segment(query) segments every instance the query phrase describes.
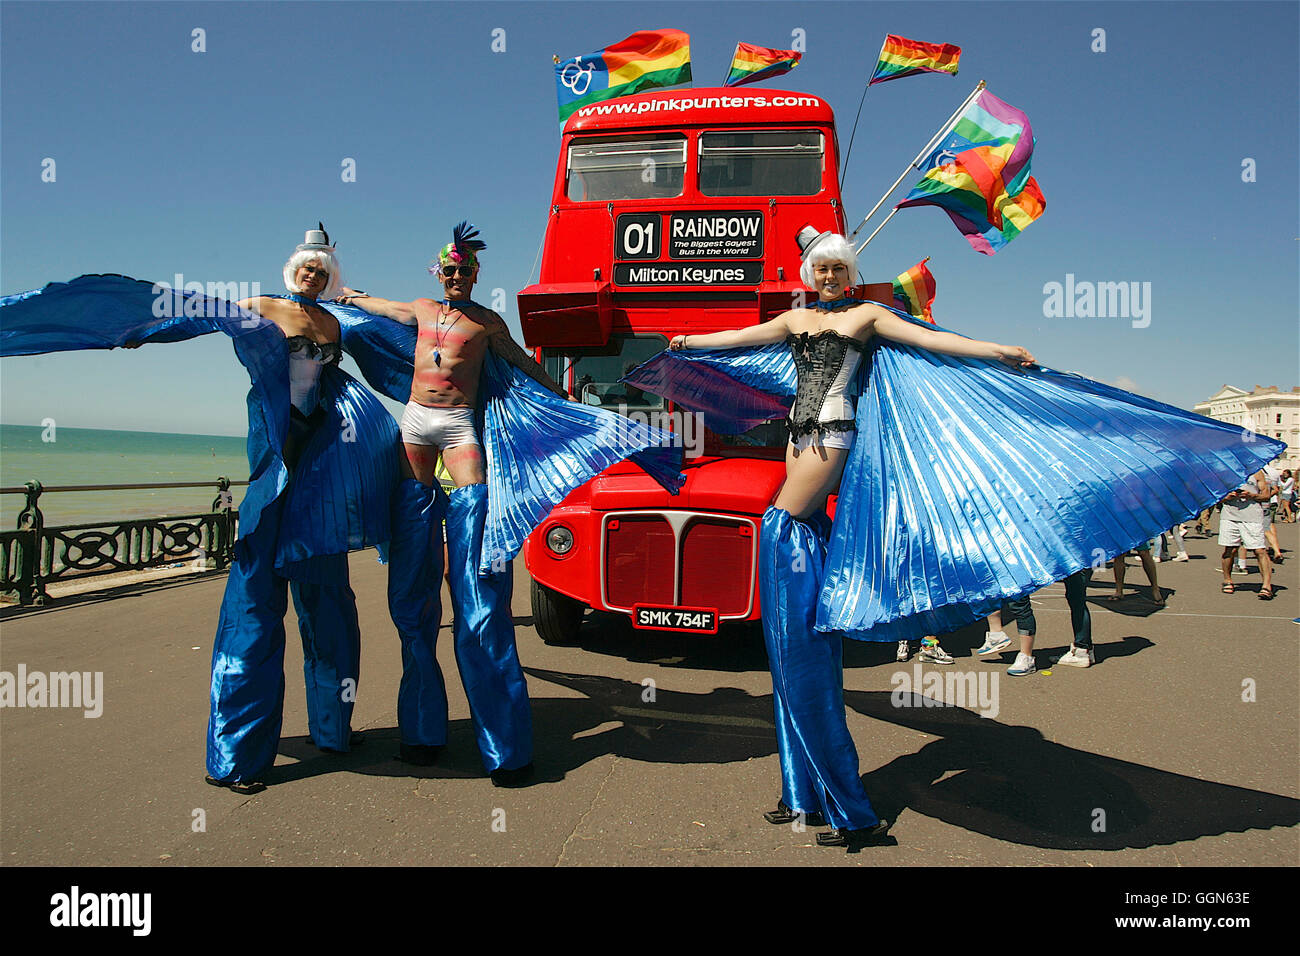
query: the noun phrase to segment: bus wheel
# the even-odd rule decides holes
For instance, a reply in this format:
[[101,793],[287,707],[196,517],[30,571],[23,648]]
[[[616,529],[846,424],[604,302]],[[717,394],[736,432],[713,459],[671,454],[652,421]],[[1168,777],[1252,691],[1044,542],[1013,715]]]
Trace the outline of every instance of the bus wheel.
[[543,642],[548,645],[561,646],[576,644],[585,606],[581,602],[540,585],[534,580],[531,584],[531,602],[534,625]]

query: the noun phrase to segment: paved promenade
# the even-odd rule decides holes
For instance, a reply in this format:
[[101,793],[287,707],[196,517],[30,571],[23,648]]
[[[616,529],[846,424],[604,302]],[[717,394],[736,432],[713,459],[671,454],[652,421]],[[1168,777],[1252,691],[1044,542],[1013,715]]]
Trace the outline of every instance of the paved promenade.
[[[1168,607],[1155,610],[1140,567],[1129,566],[1126,600],[1109,607],[1110,573],[1098,574],[1090,590],[1099,663],[1090,670],[1060,668],[1017,679],[1004,674],[1012,655],[994,663],[970,656],[982,638],[973,628],[945,639],[955,667],[896,665],[893,645],[846,645],[846,700],[867,789],[883,815],[896,820],[889,844],[853,853],[816,847],[812,833],[766,825],[759,816],[779,795],[770,685],[760,635],[743,627],[711,638],[645,634],[609,618],[587,619],[576,647],[546,648],[530,624],[527,573],[517,564],[514,611],[534,708],[538,779],[525,790],[495,790],[481,769],[445,622],[440,653],[451,698],[450,744],[438,768],[411,768],[396,761],[395,697],[400,673],[398,642],[385,605],[386,573],[370,551],[351,556],[364,642],[362,678],[353,726],[366,731],[366,743],[347,756],[322,755],[308,744],[299,646],[290,610],[284,736],[268,790],[248,797],[202,783],[211,643],[225,576],[68,598],[55,608],[0,610],[0,670],[103,672],[102,716],[89,718],[77,709],[0,710],[0,859],[6,864],[194,866],[335,864],[728,865],[858,866],[1000,864],[1186,866],[1294,865],[1300,861],[1300,666],[1300,536],[1295,525],[1281,525],[1289,560],[1277,570],[1278,598],[1260,601],[1257,573],[1239,579],[1237,594],[1220,594],[1214,540],[1188,538],[1191,562],[1158,565]],[[1069,645],[1069,618],[1062,586],[1035,595],[1040,667]],[[932,673],[960,677],[944,694],[973,689],[960,707],[928,708],[905,690]]]

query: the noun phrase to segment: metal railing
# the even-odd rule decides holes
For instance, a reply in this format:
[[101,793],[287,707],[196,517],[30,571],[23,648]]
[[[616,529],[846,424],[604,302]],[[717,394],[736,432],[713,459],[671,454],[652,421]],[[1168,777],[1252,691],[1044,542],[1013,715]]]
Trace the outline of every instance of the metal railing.
[[[50,600],[45,588],[48,582],[158,567],[192,559],[209,569],[225,569],[232,560],[238,517],[229,488],[249,482],[232,482],[223,476],[214,481],[44,487],[35,479],[20,487],[0,487],[0,494],[26,494],[26,505],[17,518],[17,531],[0,531],[0,591],[26,605],[45,605]],[[194,514],[47,527],[37,502],[43,493],[192,488],[215,487],[219,490],[210,512]]]

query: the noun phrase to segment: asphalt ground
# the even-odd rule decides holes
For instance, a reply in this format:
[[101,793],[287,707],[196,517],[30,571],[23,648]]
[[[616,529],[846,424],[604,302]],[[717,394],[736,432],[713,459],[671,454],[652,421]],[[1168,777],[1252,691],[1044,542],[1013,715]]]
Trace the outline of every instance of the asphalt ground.
[[[350,558],[365,646],[354,724],[366,742],[346,756],[327,756],[308,744],[299,644],[290,620],[285,715],[279,758],[263,793],[244,797],[203,783],[211,643],[225,575],[66,597],[53,607],[0,609],[0,670],[103,672],[103,715],[92,719],[73,709],[16,708],[0,711],[0,859],[5,865],[116,866],[436,865],[641,866],[739,865],[836,867],[980,865],[1261,867],[1300,863],[1300,649],[1300,559],[1296,524],[1278,526],[1289,560],[1276,569],[1277,599],[1258,599],[1259,574],[1239,575],[1236,594],[1221,594],[1215,540],[1189,536],[1190,562],[1158,565],[1167,607],[1150,603],[1141,567],[1129,567],[1125,600],[1111,606],[1109,571],[1098,573],[1089,591],[1098,664],[1008,678],[1009,653],[991,661],[973,657],[982,628],[944,637],[955,666],[896,664],[893,645],[845,644],[846,703],[867,792],[894,828],[885,842],[853,853],[816,846],[812,829],[767,825],[760,816],[780,794],[770,683],[760,634],[742,626],[708,637],[639,632],[617,619],[589,615],[574,647],[547,647],[531,627],[527,572],[517,563],[514,598],[518,643],[533,702],[537,779],[525,789],[496,789],[481,769],[445,617],[440,653],[450,695],[451,739],[439,766],[417,769],[395,760],[399,643],[386,610],[385,573],[370,550]],[[1060,584],[1035,594],[1040,668],[1069,644],[1069,618]],[[985,691],[959,707],[932,707],[907,692],[933,672]]]

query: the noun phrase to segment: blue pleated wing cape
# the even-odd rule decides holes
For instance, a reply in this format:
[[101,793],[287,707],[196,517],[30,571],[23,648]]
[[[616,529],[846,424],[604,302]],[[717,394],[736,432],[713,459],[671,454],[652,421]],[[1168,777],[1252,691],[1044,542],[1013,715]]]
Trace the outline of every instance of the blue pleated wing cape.
[[[1024,595],[1089,566],[1096,567],[1210,506],[1286,449],[1283,443],[1091,380],[1043,368],[1020,371],[991,360],[952,357],[876,339],[860,373],[856,439],[842,477],[817,618],[817,630],[839,630],[859,640],[897,640],[947,632],[981,618],[1003,600]],[[795,391],[794,364],[787,345],[749,349],[662,352],[627,375],[625,380],[702,414],[709,428],[729,435],[785,414]]]

